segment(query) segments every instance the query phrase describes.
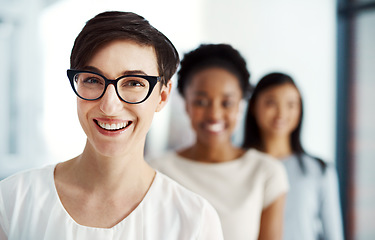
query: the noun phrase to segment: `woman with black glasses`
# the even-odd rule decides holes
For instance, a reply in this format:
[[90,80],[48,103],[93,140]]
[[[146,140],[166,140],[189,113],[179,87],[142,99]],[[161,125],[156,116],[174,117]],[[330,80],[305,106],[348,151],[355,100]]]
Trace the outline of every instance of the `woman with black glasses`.
[[146,135],[152,122],[154,113],[160,111],[167,102],[171,88],[171,78],[179,64],[178,53],[172,44],[164,35],[154,28],[142,17],[132,13],[116,12],[104,12],[89,20],[76,39],[71,54],[71,70],[68,70],[68,76],[72,87],[77,96],[77,110],[80,123],[87,137],[87,142],[82,154],[68,161],[14,175],[0,182],[0,239],[80,239],[132,239],[136,240],[145,239],[175,239],[222,239],[220,223],[216,212],[204,199],[182,187],[162,174],[152,169],[144,160],[143,155]]

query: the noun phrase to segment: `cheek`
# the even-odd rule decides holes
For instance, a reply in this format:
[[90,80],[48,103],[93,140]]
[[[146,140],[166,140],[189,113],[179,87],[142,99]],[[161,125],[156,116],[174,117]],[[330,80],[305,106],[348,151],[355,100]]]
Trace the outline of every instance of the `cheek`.
[[232,122],[237,123],[237,122],[240,118],[242,114],[242,112],[240,112],[240,108],[239,104],[227,111],[227,118]]
[[204,108],[195,106],[191,101],[187,102],[186,101],[185,106],[186,112],[191,119],[196,118],[201,118],[203,113],[204,113]]
[[88,113],[91,108],[91,104],[93,103],[80,99],[78,99],[77,102],[77,113],[78,119],[83,131],[84,131],[87,137],[90,133],[90,124],[88,119]]
[[156,102],[151,102],[153,103],[147,104],[145,101],[144,104],[136,104],[133,106],[129,106],[134,108],[129,108],[129,111],[132,111],[142,120],[143,117],[145,117],[151,121],[154,115],[157,110],[157,106]]
[[136,111],[140,114],[154,115],[155,112],[159,112],[163,107],[161,101],[161,95],[160,95],[158,86],[155,86],[154,90],[146,101],[140,104],[135,104],[130,106],[133,107],[137,107],[133,109],[137,109]]
[[188,109],[187,108],[187,112],[189,117],[192,122],[199,122],[204,120],[204,109],[200,108],[196,108],[193,107]]
[[77,113],[78,117],[82,124],[82,121],[88,110],[87,109],[87,102],[86,104],[87,100],[85,103],[83,99],[77,99]]
[[298,110],[296,110],[290,113],[291,121],[292,123],[294,128],[297,127],[297,126],[299,122],[300,116],[300,111]]
[[272,112],[274,112],[272,108],[261,105],[262,106],[257,106],[255,109],[255,118],[259,126],[263,126],[264,125],[268,122],[272,120],[274,113]]

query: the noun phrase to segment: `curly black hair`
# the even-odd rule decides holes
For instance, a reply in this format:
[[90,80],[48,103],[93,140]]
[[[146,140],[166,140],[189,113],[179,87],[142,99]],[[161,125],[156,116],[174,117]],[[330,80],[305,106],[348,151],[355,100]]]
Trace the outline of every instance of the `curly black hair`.
[[251,90],[251,86],[249,80],[250,74],[246,66],[246,62],[239,52],[230,45],[226,44],[202,44],[196,49],[189,52],[185,54],[180,66],[180,70],[178,72],[178,83],[177,88],[180,94],[184,97],[184,92],[186,87],[189,83],[193,75],[201,70],[206,69],[212,67],[218,67],[223,68],[234,74],[238,78],[242,92],[242,97],[247,98]]

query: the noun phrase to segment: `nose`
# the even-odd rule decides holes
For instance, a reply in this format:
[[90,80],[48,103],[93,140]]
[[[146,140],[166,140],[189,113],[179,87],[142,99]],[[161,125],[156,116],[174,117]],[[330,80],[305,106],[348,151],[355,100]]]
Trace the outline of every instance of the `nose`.
[[281,118],[282,117],[284,117],[287,112],[287,110],[285,106],[278,105],[277,108],[277,116]]
[[207,116],[210,121],[217,121],[221,119],[223,115],[223,111],[222,106],[218,103],[215,102],[211,104],[210,105],[207,109]]
[[117,114],[123,107],[123,103],[124,103],[118,96],[116,92],[115,88],[111,83],[107,88],[105,93],[101,99],[100,100],[100,108],[102,112],[109,116],[113,116]]

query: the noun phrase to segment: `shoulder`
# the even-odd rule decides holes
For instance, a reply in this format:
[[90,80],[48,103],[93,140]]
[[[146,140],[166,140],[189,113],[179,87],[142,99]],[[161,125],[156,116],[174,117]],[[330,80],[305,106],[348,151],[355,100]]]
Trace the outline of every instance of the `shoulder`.
[[[160,172],[157,173],[152,191],[152,200],[148,201],[149,212],[153,212],[153,217],[147,219],[153,224],[158,221],[160,225],[165,227],[174,226],[175,230],[179,229],[181,236],[177,239],[184,239],[188,236],[194,236],[194,239],[206,239],[204,234],[218,236],[218,238],[211,238],[214,239],[221,239],[221,225],[218,215],[216,211],[209,202],[197,194],[192,192]],[[172,229],[165,229],[165,231],[169,231]],[[198,238],[198,236],[203,236],[203,238]]]
[[270,155],[260,151],[253,148],[251,148],[247,150],[244,156],[244,157],[248,159],[250,158],[254,160],[256,159],[258,161],[265,161],[269,163],[272,162],[277,162],[277,159],[276,159]]
[[317,157],[307,154],[303,154],[302,157],[303,162],[306,166],[307,173],[308,173],[319,176],[320,177],[324,176],[328,172],[332,172],[332,169],[333,171],[335,167],[333,163],[330,163],[323,160]]
[[47,179],[53,179],[53,173],[54,165],[50,165],[45,167],[36,169],[27,170],[13,175],[1,181],[0,182],[0,225],[5,225],[5,229],[7,226],[7,221],[11,221],[19,213],[20,209],[24,210],[28,208],[35,208],[32,204],[37,202],[41,205],[44,204],[39,201],[46,191],[49,191],[51,182]]
[[262,171],[263,172],[268,172],[272,174],[285,174],[285,170],[283,165],[281,161],[265,153],[259,151],[255,149],[251,148],[245,153],[244,158],[247,163],[250,164],[254,165],[257,169]]
[[167,176],[162,173],[157,172],[158,178],[157,189],[159,197],[162,201],[161,205],[165,206],[169,211],[173,211],[178,214],[185,217],[189,216],[190,220],[206,218],[208,215],[211,218],[218,218],[216,211],[208,201],[199,195],[189,190]]
[[55,165],[50,165],[40,168],[31,169],[20,172],[10,176],[1,181],[0,182],[0,193],[4,193],[5,192],[9,193],[14,191],[17,190],[25,190],[34,185],[45,181],[45,178],[49,176],[51,174],[53,174],[53,170]]
[[249,162],[249,164],[254,164],[253,170],[253,174],[255,182],[263,185],[264,193],[264,201],[263,206],[264,208],[268,206],[281,196],[281,195],[286,193],[289,189],[289,185],[288,178],[286,171],[281,161],[276,159],[269,155],[254,149],[249,149],[245,157],[245,161]]
[[157,185],[158,190],[164,194],[163,202],[168,202],[177,208],[184,209],[198,210],[202,208],[211,208],[211,206],[206,199],[184,187],[172,179],[161,172],[157,172],[158,178],[158,187]]
[[53,179],[53,175],[54,165],[49,165],[44,167],[35,169],[27,170],[13,175],[5,179],[0,182],[0,196],[5,207],[6,208],[11,208],[11,206],[15,206],[17,204],[23,204],[24,201],[28,201],[32,199],[40,197],[40,194],[50,189],[51,182]]

